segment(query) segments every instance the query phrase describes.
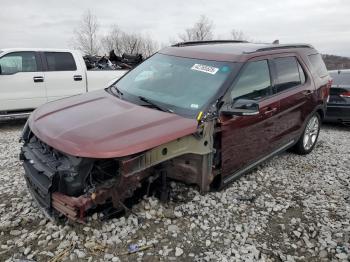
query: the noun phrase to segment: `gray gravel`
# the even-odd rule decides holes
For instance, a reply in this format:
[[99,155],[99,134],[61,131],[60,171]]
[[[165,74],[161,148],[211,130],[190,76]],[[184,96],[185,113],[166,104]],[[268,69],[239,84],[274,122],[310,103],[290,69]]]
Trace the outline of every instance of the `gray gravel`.
[[[19,144],[18,139],[23,122],[0,123],[0,261],[19,261],[23,259],[38,261],[48,261],[64,251],[63,260],[70,261],[233,261],[349,261],[350,255],[350,129],[342,126],[324,126],[321,132],[319,142],[313,153],[306,156],[301,156],[285,153],[260,166],[257,170],[246,175],[221,192],[213,192],[201,197],[193,188],[172,182],[172,201],[163,205],[155,198],[146,198],[132,208],[134,214],[129,214],[118,219],[100,222],[101,214],[94,214],[86,225],[74,224],[56,224],[47,220],[42,214],[28,193],[23,178],[23,171],[18,160]],[[129,244],[148,245],[150,248],[132,255],[125,254]]]

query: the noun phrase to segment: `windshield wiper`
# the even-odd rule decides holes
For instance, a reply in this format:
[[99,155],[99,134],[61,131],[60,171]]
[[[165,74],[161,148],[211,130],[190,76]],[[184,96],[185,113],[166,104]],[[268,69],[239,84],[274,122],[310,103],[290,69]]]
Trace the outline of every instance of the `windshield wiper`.
[[141,101],[145,102],[150,105],[162,111],[166,112],[173,113],[173,110],[166,108],[151,100],[149,100],[149,99],[142,96],[138,96],[138,97]]
[[113,93],[114,94],[118,96],[120,99],[123,95],[123,92],[118,89],[119,88],[115,85],[112,85],[111,87],[111,91],[112,90],[114,90],[118,93],[116,93],[113,91],[112,91]]

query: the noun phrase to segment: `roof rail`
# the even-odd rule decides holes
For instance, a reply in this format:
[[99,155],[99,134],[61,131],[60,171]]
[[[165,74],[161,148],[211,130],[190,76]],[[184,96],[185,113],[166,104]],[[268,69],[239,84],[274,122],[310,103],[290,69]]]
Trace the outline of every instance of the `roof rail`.
[[307,44],[286,44],[282,45],[274,45],[257,49],[254,51],[252,52],[262,51],[266,51],[282,49],[295,48],[315,48],[311,45]]
[[248,41],[242,40],[205,40],[201,41],[190,41],[180,42],[173,45],[171,46],[174,47],[179,47],[193,45],[209,44],[213,44],[230,43],[248,43]]

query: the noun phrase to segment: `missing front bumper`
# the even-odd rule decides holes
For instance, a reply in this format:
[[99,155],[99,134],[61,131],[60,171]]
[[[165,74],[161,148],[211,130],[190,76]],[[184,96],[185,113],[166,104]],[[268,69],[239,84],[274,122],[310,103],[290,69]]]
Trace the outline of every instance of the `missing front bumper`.
[[177,139],[165,144],[141,153],[121,158],[101,159],[95,159],[72,156],[60,152],[43,142],[30,132],[24,132],[22,139],[23,145],[20,156],[25,170],[25,177],[30,191],[39,204],[49,216],[55,218],[64,216],[74,221],[84,222],[86,216],[96,207],[105,207],[111,204],[115,210],[125,209],[125,201],[131,198],[136,190],[142,188],[142,184],[147,182],[149,177],[159,177],[159,173],[165,171],[168,178],[179,180],[188,184],[197,184],[201,192],[207,192],[213,179],[212,125],[208,130],[201,135],[192,135]]

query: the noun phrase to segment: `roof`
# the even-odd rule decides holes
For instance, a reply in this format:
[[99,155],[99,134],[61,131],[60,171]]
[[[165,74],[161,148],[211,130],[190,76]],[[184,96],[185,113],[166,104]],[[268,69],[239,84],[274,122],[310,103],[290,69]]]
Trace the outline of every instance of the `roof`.
[[283,50],[282,52],[295,52],[296,49],[310,50],[314,50],[313,46],[306,44],[282,44],[252,43],[244,41],[239,41],[220,40],[216,41],[209,41],[189,42],[179,43],[170,47],[165,48],[159,51],[159,53],[177,56],[219,61],[236,62],[243,61],[263,52],[264,54],[273,53],[279,53]]
[[7,53],[11,52],[28,51],[34,51],[38,52],[38,51],[55,52],[71,52],[76,50],[65,49],[51,48],[2,48],[4,49],[0,49],[0,51],[2,51]]

